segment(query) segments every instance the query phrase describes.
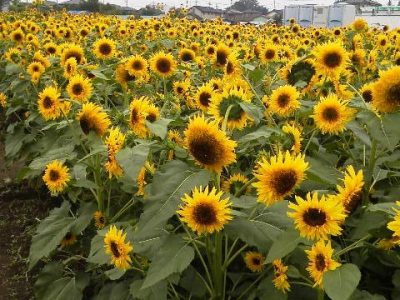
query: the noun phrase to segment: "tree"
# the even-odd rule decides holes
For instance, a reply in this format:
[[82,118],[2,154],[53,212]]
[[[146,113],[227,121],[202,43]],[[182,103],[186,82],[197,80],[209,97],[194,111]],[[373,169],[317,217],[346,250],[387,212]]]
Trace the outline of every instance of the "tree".
[[264,13],[268,12],[268,9],[262,6],[258,3],[258,0],[240,0],[236,2],[231,6],[227,9],[231,9],[241,11],[251,10],[258,11],[262,13]]
[[163,12],[163,11],[157,7],[153,5],[148,5],[143,8],[140,9],[139,12],[140,15],[149,16],[156,16],[164,13]]

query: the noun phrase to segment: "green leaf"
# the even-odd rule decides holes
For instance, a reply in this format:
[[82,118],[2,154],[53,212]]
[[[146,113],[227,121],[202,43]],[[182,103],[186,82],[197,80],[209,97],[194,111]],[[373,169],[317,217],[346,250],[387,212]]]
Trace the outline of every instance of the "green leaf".
[[387,202],[385,203],[381,203],[370,205],[367,208],[368,211],[375,212],[383,212],[388,214],[392,216],[393,216],[397,213],[393,209],[398,207],[395,202]]
[[248,70],[253,71],[255,70],[255,66],[254,66],[250,64],[244,64],[243,67],[244,68]]
[[138,145],[132,148],[125,148],[120,151],[116,154],[116,158],[119,164],[124,170],[124,176],[129,179],[133,182],[135,182],[138,174],[140,170],[143,166],[147,158],[149,151],[149,145]]
[[361,274],[357,266],[353,264],[344,264],[334,270],[325,273],[323,279],[323,283],[325,290],[326,294],[333,300],[345,300],[350,298],[350,297],[356,289],[361,278]]
[[86,202],[88,203],[83,203],[80,208],[78,215],[78,217],[73,223],[70,231],[75,232],[73,233],[78,234],[85,230],[88,225],[89,225],[93,218],[94,213],[97,209],[97,205],[95,203],[91,202]]
[[245,102],[240,102],[239,104],[242,109],[252,118],[256,126],[258,124],[263,117],[263,113],[261,109],[257,106],[251,103]]
[[41,156],[32,161],[29,166],[32,169],[36,170],[40,170],[44,169],[46,165],[55,160],[58,160],[62,162],[73,159],[76,157],[76,153],[74,151],[74,146],[72,145],[67,145],[63,147],[58,147],[49,151]]
[[194,249],[186,244],[188,243],[184,241],[181,236],[174,236],[170,235],[167,239],[163,247],[160,248],[156,255],[152,260],[146,277],[140,290],[148,288],[154,285],[174,273],[182,273],[189,265],[194,258]]
[[371,294],[363,289],[362,291],[356,290],[352,295],[350,299],[353,300],[386,300],[386,298],[384,296],[376,294]]
[[22,71],[22,69],[19,65],[11,63],[8,63],[5,68],[5,71],[6,75],[13,75],[17,74]]
[[199,298],[204,299],[205,294],[207,290],[205,285],[201,278],[198,276],[200,276],[196,270],[193,266],[189,266],[183,273],[179,285],[180,286],[186,290],[192,295]]
[[89,72],[98,78],[105,80],[109,80],[109,78],[107,77],[101,72],[97,70],[92,70]]
[[300,237],[298,232],[295,230],[289,230],[287,231],[282,233],[274,242],[271,247],[266,259],[266,263],[271,263],[273,260],[281,258],[292,252],[297,246],[300,242],[304,240],[304,239]]
[[94,182],[90,180],[85,179],[81,179],[73,183],[73,186],[76,187],[91,189],[95,189],[98,188],[98,185]]
[[156,171],[153,178],[153,181],[148,190],[149,194],[144,210],[137,225],[138,229],[135,235],[135,240],[143,240],[158,234],[162,229],[167,220],[175,214],[181,201],[185,193],[189,193],[195,186],[207,186],[210,179],[210,173],[205,170],[201,170],[191,169],[185,162],[174,160],[167,163]]
[[250,133],[243,136],[239,139],[239,142],[243,143],[248,142],[255,140],[257,140],[261,138],[265,138],[266,139],[270,137],[273,133],[280,133],[280,131],[276,129],[267,127],[268,126],[262,126],[255,131]]
[[64,268],[62,264],[58,262],[51,262],[44,267],[40,273],[34,285],[34,292],[37,300],[38,299],[42,299],[48,289],[48,287],[52,282],[61,278],[63,274],[63,270]]
[[100,291],[99,294],[94,297],[94,300],[128,300],[129,294],[129,287],[128,282],[124,281],[122,282],[114,283],[110,283],[103,286]]
[[149,128],[151,132],[162,139],[165,139],[166,136],[168,131],[168,124],[172,121],[174,121],[172,119],[168,119],[162,118],[162,119],[152,122],[146,121],[146,124],[148,128]]
[[130,293],[134,299],[146,300],[150,299],[155,300],[166,300],[167,298],[167,284],[168,284],[166,280],[158,282],[158,283],[146,289],[140,289],[143,284],[143,280],[135,280],[130,286]]
[[90,251],[87,261],[95,264],[102,265],[106,264],[110,261],[110,257],[105,253],[104,242],[104,236],[98,235],[96,235],[92,240],[91,242]]
[[371,146],[371,140],[368,134],[362,126],[356,121],[351,121],[351,122],[347,124],[346,128],[351,130],[353,133],[361,142],[369,147]]
[[107,277],[111,280],[117,280],[119,279],[125,274],[125,270],[121,270],[117,268],[113,268],[113,269],[108,270],[104,272]]
[[257,290],[257,295],[259,295],[259,299],[278,300],[283,300],[287,299],[287,294],[284,293],[277,289],[274,285],[272,281],[273,279],[272,275],[270,275],[259,283]]
[[306,157],[306,161],[309,162],[309,168],[307,171],[307,175],[309,179],[327,184],[333,185],[337,184],[339,178],[343,176],[339,171],[332,167],[332,165],[326,162],[321,159],[312,157]]
[[59,245],[61,241],[70,229],[75,219],[71,217],[68,217],[70,206],[68,202],[63,202],[62,206],[51,211],[49,216],[41,222],[38,226],[35,234],[32,239],[32,243],[30,248],[29,261],[29,269],[36,265],[37,262],[42,258],[48,255]]
[[80,276],[78,277],[66,277],[58,279],[52,282],[47,288],[46,292],[43,296],[41,300],[78,300],[82,299],[83,295],[83,291],[89,282],[89,276]]

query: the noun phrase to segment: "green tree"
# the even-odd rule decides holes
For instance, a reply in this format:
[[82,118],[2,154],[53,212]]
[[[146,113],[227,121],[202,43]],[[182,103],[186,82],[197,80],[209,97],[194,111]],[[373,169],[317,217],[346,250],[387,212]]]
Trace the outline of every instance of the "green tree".
[[228,8],[240,11],[252,10],[262,12],[260,13],[265,13],[269,10],[259,4],[258,0],[240,0],[236,2],[233,5]]

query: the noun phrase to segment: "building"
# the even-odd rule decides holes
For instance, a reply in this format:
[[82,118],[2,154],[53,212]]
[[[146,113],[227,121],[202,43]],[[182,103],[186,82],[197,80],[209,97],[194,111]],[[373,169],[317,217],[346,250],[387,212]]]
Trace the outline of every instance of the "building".
[[239,23],[249,23],[253,20],[262,16],[263,15],[261,12],[252,10],[248,10],[241,12],[242,11],[232,10],[226,10],[223,14],[223,19],[229,22],[234,24]]
[[223,17],[224,12],[223,10],[210,7],[198,6],[194,6],[189,9],[188,16],[200,20],[208,20],[215,19],[219,17]]

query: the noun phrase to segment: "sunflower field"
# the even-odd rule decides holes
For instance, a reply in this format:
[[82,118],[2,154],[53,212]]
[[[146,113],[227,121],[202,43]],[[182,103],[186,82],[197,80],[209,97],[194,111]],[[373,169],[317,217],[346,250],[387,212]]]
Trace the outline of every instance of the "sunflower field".
[[31,243],[28,269],[41,269],[34,287],[36,299],[300,299],[367,300],[400,299],[400,201],[400,111],[400,29],[372,28],[361,18],[344,28],[302,28],[293,21],[290,26],[227,25],[221,20],[202,22],[187,19],[182,12],[171,12],[161,19],[127,19],[96,14],[76,15],[32,9],[24,12],[0,13],[0,106],[8,125],[4,133],[6,158],[10,162],[23,160],[24,164],[16,179],[37,188],[44,187],[59,205],[46,218],[39,220]]

